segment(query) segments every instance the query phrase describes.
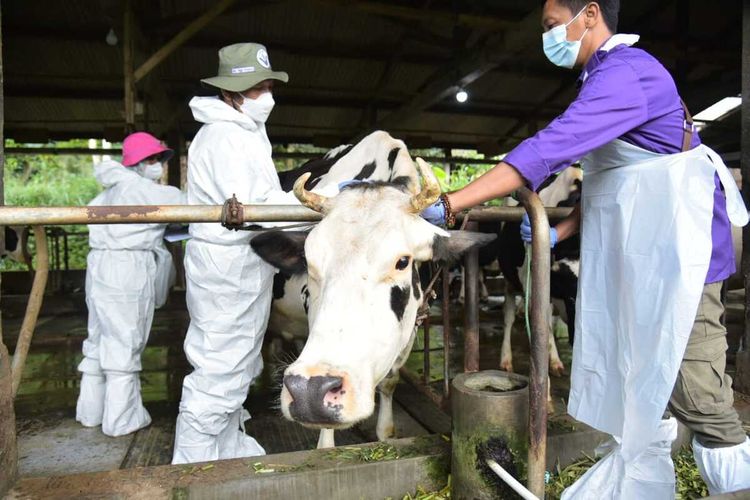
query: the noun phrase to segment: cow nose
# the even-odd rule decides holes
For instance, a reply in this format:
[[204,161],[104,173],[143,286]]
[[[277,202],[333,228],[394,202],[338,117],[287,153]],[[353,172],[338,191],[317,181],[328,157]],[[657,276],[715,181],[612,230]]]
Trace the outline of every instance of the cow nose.
[[292,398],[289,410],[292,417],[299,422],[315,424],[329,424],[334,423],[338,420],[342,405],[331,402],[326,396],[339,393],[342,389],[343,381],[342,377],[334,376],[315,376],[308,378],[298,375],[286,375],[283,381]]

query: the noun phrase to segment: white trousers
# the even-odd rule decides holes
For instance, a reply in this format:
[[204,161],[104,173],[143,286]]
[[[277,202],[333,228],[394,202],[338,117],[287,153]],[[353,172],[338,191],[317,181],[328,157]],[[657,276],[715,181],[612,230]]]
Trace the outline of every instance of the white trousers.
[[154,314],[154,278],[156,270],[154,254],[150,251],[114,250],[99,250],[93,249],[87,258],[86,299],[89,313],[88,322],[88,336],[83,345],[84,358],[77,368],[82,372],[81,388],[77,404],[77,420],[86,426],[102,425],[102,432],[110,436],[118,436],[130,433],[150,424],[151,419],[141,400],[139,373],[141,369],[141,355],[146,346]]
[[[173,463],[186,463],[263,454],[263,448],[241,431],[242,407],[251,383],[261,373],[263,366],[261,347],[270,312],[274,268],[260,259],[247,244],[227,246],[210,244],[196,239],[188,241],[185,259],[187,291],[187,305],[192,320],[183,346],[194,371],[185,378],[176,429]],[[233,446],[234,452],[226,456]]]

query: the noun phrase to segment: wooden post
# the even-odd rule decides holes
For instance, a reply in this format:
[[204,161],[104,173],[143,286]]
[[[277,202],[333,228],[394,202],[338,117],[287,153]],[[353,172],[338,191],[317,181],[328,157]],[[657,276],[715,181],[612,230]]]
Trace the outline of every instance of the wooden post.
[[[4,498],[9,489],[13,487],[17,477],[17,450],[15,417],[12,392],[11,359],[7,349],[2,340],[2,329],[0,325],[0,497]],[[2,33],[0,29],[0,205],[4,204],[4,186],[2,182],[4,167],[4,135],[3,131],[4,117],[2,46]],[[0,235],[0,239],[4,246],[4,238]]]
[[[741,156],[742,190],[746,206],[750,205],[750,0],[743,0],[742,76],[741,141]],[[736,364],[735,389],[746,394],[750,394],[750,226],[746,226],[743,231],[742,271],[745,285],[745,313],[744,332],[740,350],[737,355]]]
[[167,181],[169,185],[181,188],[182,179],[181,178],[181,158],[185,151],[185,140],[183,134],[177,129],[175,129],[167,135],[167,146],[174,150],[174,155],[168,164],[168,168]]
[[135,131],[135,90],[134,67],[134,38],[133,34],[134,22],[134,17],[132,7],[132,0],[124,0],[123,56],[124,94],[125,131],[126,135]]

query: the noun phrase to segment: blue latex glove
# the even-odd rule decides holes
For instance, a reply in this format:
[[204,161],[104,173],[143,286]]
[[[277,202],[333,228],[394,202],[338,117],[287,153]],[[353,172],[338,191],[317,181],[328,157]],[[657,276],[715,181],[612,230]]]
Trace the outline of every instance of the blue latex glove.
[[440,199],[434,203],[423,210],[420,214],[422,218],[435,225],[444,225],[446,222],[446,218],[445,207],[442,201]]
[[346,187],[349,186],[357,185],[365,183],[369,183],[372,181],[366,180],[350,179],[352,180],[347,180],[342,182],[338,184],[338,187],[339,191],[340,191]]
[[[522,238],[525,243],[530,243],[531,241],[532,234],[530,222],[528,214],[524,214],[522,220],[520,229]],[[554,248],[558,240],[558,236],[556,228],[550,228],[550,247]]]

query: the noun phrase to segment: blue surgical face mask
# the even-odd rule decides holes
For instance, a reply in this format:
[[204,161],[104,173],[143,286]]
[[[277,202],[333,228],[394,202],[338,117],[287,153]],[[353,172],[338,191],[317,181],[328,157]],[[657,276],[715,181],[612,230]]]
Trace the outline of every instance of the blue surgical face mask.
[[554,64],[561,67],[572,69],[574,66],[580,50],[582,39],[588,31],[587,27],[580,39],[576,41],[567,41],[567,27],[581,15],[585,10],[585,6],[571,21],[563,25],[557,26],[542,34],[544,54]]

